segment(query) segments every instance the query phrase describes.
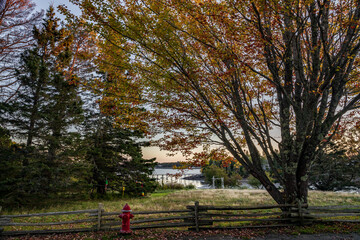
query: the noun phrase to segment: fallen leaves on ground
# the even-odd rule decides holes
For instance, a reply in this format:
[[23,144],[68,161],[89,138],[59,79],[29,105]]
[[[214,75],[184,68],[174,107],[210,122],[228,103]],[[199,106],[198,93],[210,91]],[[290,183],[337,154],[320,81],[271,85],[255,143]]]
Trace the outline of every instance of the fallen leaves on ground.
[[10,237],[6,240],[55,240],[59,239],[64,240],[121,240],[125,239],[138,240],[191,240],[211,238],[217,236],[219,240],[223,236],[231,236],[235,239],[249,239],[270,234],[302,234],[306,233],[310,234],[321,233],[343,233],[360,232],[360,228],[359,224],[343,223],[333,223],[331,224],[316,224],[309,226],[299,227],[301,226],[276,228],[254,229],[244,229],[236,230],[238,229],[226,230],[202,230],[198,232],[183,230],[152,229],[144,230],[137,230],[129,235],[122,235],[117,231],[105,231],[85,233],[62,234],[40,235],[32,236]]

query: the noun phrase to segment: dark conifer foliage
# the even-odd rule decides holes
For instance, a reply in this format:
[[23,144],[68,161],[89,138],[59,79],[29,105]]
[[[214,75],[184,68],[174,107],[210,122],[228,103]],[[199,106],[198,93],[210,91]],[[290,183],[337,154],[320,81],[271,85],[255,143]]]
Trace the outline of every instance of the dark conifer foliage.
[[42,116],[45,111],[45,105],[47,100],[46,89],[49,82],[49,70],[41,58],[38,53],[38,48],[25,50],[21,57],[21,68],[17,70],[17,77],[21,85],[21,89],[13,100],[9,105],[9,109],[7,119],[11,125],[13,132],[17,138],[23,139],[26,143],[27,147],[33,145],[34,137],[39,142],[43,131],[42,130],[45,124]]
[[346,153],[344,147],[339,144],[331,143],[318,157],[314,162],[311,167],[311,173],[309,178],[309,182],[312,187],[319,190],[328,191],[334,191],[345,190],[355,188],[360,188],[360,153],[350,155]]
[[105,116],[101,113],[96,113],[92,112],[83,126],[86,131],[85,143],[87,148],[86,155],[86,161],[92,164],[92,176],[91,183],[96,193],[102,195],[106,193],[106,188],[122,193],[123,186],[127,195],[137,196],[155,191],[155,180],[150,178],[155,166],[155,159],[143,159],[141,147],[147,144],[138,140],[142,137],[141,132],[117,128],[113,126],[114,121],[112,117]]
[[14,132],[18,138],[25,140],[27,146],[31,146],[35,143],[45,146],[48,150],[49,160],[53,161],[56,150],[61,147],[61,143],[67,135],[69,128],[78,123],[82,120],[81,113],[81,108],[82,102],[78,92],[78,86],[68,82],[64,75],[64,73],[69,66],[72,55],[71,47],[72,41],[72,33],[59,25],[59,19],[55,17],[54,9],[50,7],[40,28],[35,27],[33,32],[36,43],[33,48],[26,50],[21,57],[21,67],[17,72],[17,77],[21,85],[21,89],[17,95],[15,100],[9,104],[11,110],[7,117],[11,125]]
[[20,68],[16,71],[16,76],[21,87],[15,97],[7,103],[2,103],[1,121],[10,131],[13,138],[22,145],[14,144],[2,154],[2,163],[14,166],[20,171],[13,171],[14,175],[10,178],[15,181],[4,184],[13,190],[13,194],[21,197],[33,195],[48,195],[54,193],[68,191],[74,182],[82,182],[78,179],[74,179],[74,171],[87,165],[75,160],[79,157],[76,150],[80,137],[75,128],[82,120],[82,101],[78,93],[79,89],[77,85],[69,82],[65,75],[73,55],[71,46],[73,39],[71,32],[55,17],[54,9],[50,7],[40,27],[34,26],[33,34],[34,44],[31,48],[24,50],[20,60]]

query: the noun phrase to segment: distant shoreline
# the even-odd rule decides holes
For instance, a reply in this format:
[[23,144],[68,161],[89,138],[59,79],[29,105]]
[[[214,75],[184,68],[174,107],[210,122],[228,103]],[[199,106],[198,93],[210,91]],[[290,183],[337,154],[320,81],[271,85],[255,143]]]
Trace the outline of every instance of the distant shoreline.
[[[166,163],[158,163],[155,167],[155,168],[160,169],[170,169],[179,168],[183,166],[180,162],[168,162]],[[194,167],[191,169],[200,169],[200,167]]]
[[[179,168],[179,169],[167,166],[158,166],[158,165],[154,168],[157,169],[170,169],[181,170],[183,170]],[[201,167],[193,167],[190,169],[201,169]]]
[[205,177],[201,174],[195,174],[197,175],[187,176],[182,179],[188,180],[192,180],[199,181],[205,180]]

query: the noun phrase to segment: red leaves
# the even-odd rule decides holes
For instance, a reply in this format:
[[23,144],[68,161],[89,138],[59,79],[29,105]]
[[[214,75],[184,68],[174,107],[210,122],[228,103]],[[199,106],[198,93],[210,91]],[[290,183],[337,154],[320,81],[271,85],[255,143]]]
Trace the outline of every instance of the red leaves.
[[[360,225],[356,223],[331,223],[327,224],[314,224],[309,226],[281,227],[275,228],[253,229],[216,230],[203,230],[199,232],[184,230],[157,229],[141,230],[136,230],[130,235],[120,235],[118,231],[105,231],[84,233],[64,234],[41,235],[33,236],[10,237],[8,240],[58,240],[85,240],[89,239],[96,240],[104,240],[102,239],[117,240],[127,239],[138,240],[152,239],[161,240],[171,240],[176,239],[176,240],[199,239],[222,239],[226,238],[237,239],[252,239],[258,237],[266,239],[269,234],[280,236],[283,235],[290,235],[289,239],[294,236],[305,232],[311,234],[318,234],[317,237],[321,234],[336,239],[341,237],[334,234],[346,234],[360,231]],[[353,237],[349,236],[350,240]]]
[[210,160],[220,162],[220,163],[222,167],[226,167],[230,166],[231,163],[238,163],[238,161],[236,160],[228,154],[225,150],[221,149],[214,149],[210,151],[205,151],[198,153],[194,153],[192,158],[191,161],[193,165],[200,166],[202,167],[207,165],[208,164]]

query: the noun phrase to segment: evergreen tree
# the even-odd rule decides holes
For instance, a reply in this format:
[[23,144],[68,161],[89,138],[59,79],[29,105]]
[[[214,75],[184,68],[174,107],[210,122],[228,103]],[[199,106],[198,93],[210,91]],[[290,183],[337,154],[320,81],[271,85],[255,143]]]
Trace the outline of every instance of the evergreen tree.
[[44,105],[47,101],[46,88],[49,81],[49,72],[44,62],[38,54],[38,48],[27,50],[21,55],[21,68],[17,72],[17,77],[22,86],[15,99],[7,105],[7,110],[8,116],[3,116],[11,127],[16,137],[22,139],[26,142],[26,146],[30,146],[33,145],[34,138],[40,140],[41,133],[45,123],[43,119]]
[[346,154],[344,147],[338,144],[331,142],[327,148],[322,152],[313,164],[311,168],[312,171],[309,178],[309,181],[312,186],[319,190],[328,191],[336,191],[345,189],[350,188],[360,188],[360,153],[350,155]]
[[18,139],[22,139],[26,144],[26,154],[21,158],[23,167],[31,165],[34,160],[33,156],[36,152],[37,158],[44,167],[41,167],[42,188],[46,193],[57,192],[69,186],[69,180],[72,176],[72,172],[78,164],[76,146],[80,135],[74,131],[74,127],[82,121],[82,102],[78,92],[78,86],[72,81],[65,77],[71,64],[74,55],[72,47],[73,36],[66,26],[60,26],[59,19],[55,17],[54,8],[50,7],[40,28],[34,27],[33,33],[35,41],[33,48],[26,50],[21,57],[21,67],[17,72],[17,77],[21,85],[20,89],[16,97],[7,106],[7,115],[2,113],[2,122],[7,122],[9,128]]
[[[12,206],[20,204],[23,205],[31,202],[35,198],[46,195],[49,190],[50,190],[49,185],[45,184],[47,182],[46,173],[49,172],[49,168],[45,163],[44,155],[37,151],[34,147],[17,144],[11,141],[9,131],[0,127],[0,152],[0,168],[2,172],[0,175],[0,205],[7,206]],[[26,165],[22,164],[27,161]]]
[[116,128],[113,125],[113,119],[100,113],[92,113],[85,123],[85,129],[87,129],[86,138],[87,151],[86,156],[86,160],[92,164],[92,175],[91,182],[97,193],[102,195],[106,193],[106,188],[108,187],[116,191],[122,192],[124,186],[125,188],[125,194],[130,195],[141,196],[142,193],[146,194],[155,190],[155,180],[150,177],[155,167],[155,158],[147,160],[143,159],[141,149],[146,144],[135,141],[143,136],[140,132]]
[[33,145],[34,141],[37,143],[47,143],[49,158],[53,160],[55,152],[60,146],[57,142],[68,130],[72,125],[81,121],[81,99],[77,92],[79,88],[74,84],[69,82],[64,76],[72,58],[72,37],[71,32],[64,27],[59,27],[59,19],[55,17],[54,9],[50,7],[44,20],[41,28],[34,27],[33,35],[36,41],[35,46],[31,49],[26,50],[21,57],[21,67],[17,72],[17,77],[21,84],[21,88],[16,97],[16,100],[9,103],[11,114],[7,118],[18,137],[25,140],[27,146]]
[[46,93],[48,97],[45,108],[45,114],[46,124],[45,128],[48,133],[44,138],[47,142],[48,162],[54,162],[58,151],[63,147],[62,144],[66,139],[66,134],[71,126],[81,121],[81,99],[77,92],[77,87],[74,83],[69,83],[65,76],[66,69],[69,65],[73,55],[71,47],[73,40],[73,36],[70,31],[63,27],[59,27],[59,19],[55,17],[54,9],[51,6],[48,11],[42,29],[34,28],[34,36],[38,45],[40,55],[45,62],[49,70],[49,83]]

